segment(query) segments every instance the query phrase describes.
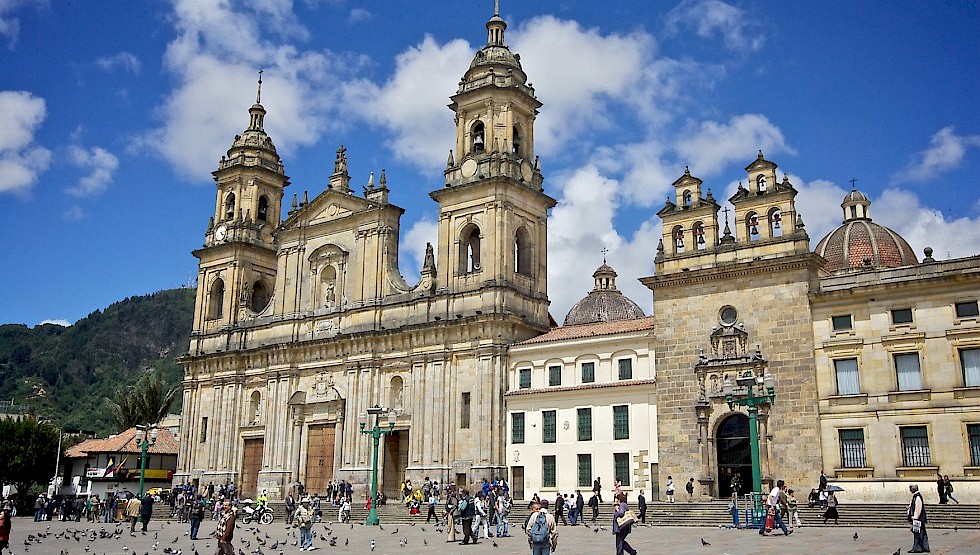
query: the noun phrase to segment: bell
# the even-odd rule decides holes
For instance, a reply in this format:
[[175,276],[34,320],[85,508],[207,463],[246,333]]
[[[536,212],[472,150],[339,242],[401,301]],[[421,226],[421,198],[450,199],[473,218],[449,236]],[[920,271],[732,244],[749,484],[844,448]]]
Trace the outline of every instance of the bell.
[[776,213],[772,215],[773,227],[775,229],[779,229],[780,227],[780,223],[781,219],[780,214]]
[[759,234],[757,225],[751,225],[750,228],[750,235],[751,235],[755,236]]
[[703,234],[703,232],[699,232],[697,236],[697,244],[699,245],[703,245],[705,244],[705,240]]

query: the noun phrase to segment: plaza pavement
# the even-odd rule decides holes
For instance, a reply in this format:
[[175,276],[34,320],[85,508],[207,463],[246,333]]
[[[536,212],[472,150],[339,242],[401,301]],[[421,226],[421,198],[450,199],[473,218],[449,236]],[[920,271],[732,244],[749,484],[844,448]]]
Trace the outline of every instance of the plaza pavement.
[[[905,528],[802,527],[789,537],[778,535],[761,538],[755,530],[736,530],[719,528],[640,526],[627,539],[641,555],[654,554],[684,555],[841,554],[845,553],[890,555],[900,548],[903,554],[911,547],[912,534]],[[66,522],[33,522],[31,517],[14,518],[10,544],[13,555],[167,555],[180,550],[183,555],[212,555],[216,545],[213,537],[190,541],[187,524],[167,520],[150,522],[147,535],[130,535],[126,524],[120,537],[89,539],[93,529],[98,537],[103,529],[110,534],[116,530],[115,525]],[[327,536],[314,539],[317,553],[369,554],[371,541],[375,541],[375,555],[449,554],[485,553],[489,555],[528,554],[529,550],[524,535],[483,540],[475,546],[446,543],[445,532],[437,532],[434,526],[385,525],[373,527],[319,523],[314,526],[315,534],[326,534],[329,527],[337,538],[337,546],[331,547]],[[298,537],[298,532],[278,522],[268,526],[239,524],[233,543],[238,554],[272,555],[300,553],[292,544]],[[603,530],[561,526],[557,554],[614,554],[614,540],[608,526]],[[932,554],[980,555],[980,530],[930,530]],[[214,531],[214,521],[204,521],[201,528],[200,538]],[[25,539],[39,533],[47,536],[26,546]],[[57,538],[67,530],[85,532],[80,534],[71,533]],[[712,545],[703,547],[701,538]],[[276,541],[283,545],[271,549]]]

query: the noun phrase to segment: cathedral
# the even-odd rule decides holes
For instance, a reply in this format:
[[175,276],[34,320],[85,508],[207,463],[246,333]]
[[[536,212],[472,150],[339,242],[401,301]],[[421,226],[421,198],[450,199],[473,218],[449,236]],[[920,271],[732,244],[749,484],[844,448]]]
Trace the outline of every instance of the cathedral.
[[938,262],[927,248],[921,262],[901,235],[871,220],[871,202],[856,189],[842,200],[843,224],[811,247],[794,185],[759,151],[726,209],[688,168],[673,184],[673,196],[658,213],[664,227],[660,245],[649,245],[654,274],[640,279],[654,298],[651,316],[616,289],[617,272],[604,262],[594,273],[595,286],[558,325],[549,313],[547,262],[548,212],[557,202],[546,193],[534,143],[534,122],[541,104],[505,38],[506,23],[496,12],[486,25],[487,41],[464,72],[450,104],[457,130],[440,187],[429,194],[438,207],[438,242],[428,245],[418,283],[407,283],[400,273],[398,251],[401,208],[391,204],[385,171],[358,192],[351,188],[346,151],[338,148],[328,188],[312,199],[295,195],[284,215],[282,205],[289,179],[265,126],[260,86],[245,129],[217,164],[215,209],[200,249],[196,304],[189,353],[180,360],[185,372],[177,483],[236,483],[246,496],[265,489],[274,500],[300,481],[310,492],[323,492],[331,480],[351,481],[358,500],[368,496],[373,446],[361,430],[379,420],[391,433],[382,439],[379,469],[382,490],[393,496],[404,478],[468,484],[506,476],[518,498],[590,489],[594,478],[657,498],[668,476],[696,480],[698,496],[728,496],[735,476],[752,483],[748,411],[729,399],[745,392],[743,379],[757,379],[770,387],[771,400],[758,407],[759,458],[763,483],[784,479],[802,492],[816,484],[821,469],[848,491],[848,501],[905,499],[907,483],[933,480],[937,472],[950,475],[967,497],[980,495],[980,256]]

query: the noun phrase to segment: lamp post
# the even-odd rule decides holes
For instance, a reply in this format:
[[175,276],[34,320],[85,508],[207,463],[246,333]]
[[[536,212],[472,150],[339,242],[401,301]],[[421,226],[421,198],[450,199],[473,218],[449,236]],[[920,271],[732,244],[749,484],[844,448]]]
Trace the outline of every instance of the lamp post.
[[[367,414],[359,414],[360,433],[373,437],[373,450],[370,510],[365,525],[379,525],[379,519],[377,513],[378,455],[379,445],[381,436],[392,434],[396,422],[397,416],[394,410],[380,407],[376,405],[367,409]],[[388,428],[384,429],[380,426],[382,413],[388,413]],[[375,415],[374,428],[366,429],[368,415]]]
[[767,372],[761,377],[756,377],[750,369],[736,378],[737,385],[745,388],[745,392],[736,394],[735,389],[729,377],[726,376],[723,382],[723,391],[729,408],[733,410],[735,406],[744,406],[748,408],[753,488],[753,492],[761,492],[762,488],[759,447],[758,442],[758,407],[764,405],[773,403],[775,399],[773,374]]
[[158,434],[158,430],[155,424],[151,425],[136,425],[137,430],[135,437],[136,442],[141,451],[139,492],[138,497],[142,499],[144,488],[144,476],[146,464],[146,459],[149,448],[157,443]]

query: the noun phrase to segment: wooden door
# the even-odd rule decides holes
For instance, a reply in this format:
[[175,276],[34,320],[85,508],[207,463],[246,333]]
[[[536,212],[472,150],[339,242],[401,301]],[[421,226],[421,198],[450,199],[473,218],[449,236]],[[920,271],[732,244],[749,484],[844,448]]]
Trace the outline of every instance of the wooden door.
[[[384,450],[383,469],[379,469],[380,479],[379,490],[384,491],[385,495],[392,499],[396,499],[401,495],[400,488],[401,482],[406,478],[405,473],[408,466],[408,452],[409,444],[407,431],[396,431],[384,438]],[[413,488],[419,488],[422,484],[413,482]]]
[[512,498],[516,500],[524,500],[524,467],[520,466],[516,466],[512,468],[511,490]]
[[334,424],[310,425],[308,432],[307,453],[305,475],[305,487],[308,492],[318,494],[322,497],[327,490],[327,485],[334,477],[334,458],[336,429]]
[[264,440],[260,438],[256,439],[248,439],[244,440],[243,454],[243,461],[241,481],[239,488],[243,497],[255,498],[257,493],[257,487],[258,475],[262,467],[264,447]]

